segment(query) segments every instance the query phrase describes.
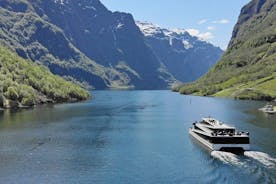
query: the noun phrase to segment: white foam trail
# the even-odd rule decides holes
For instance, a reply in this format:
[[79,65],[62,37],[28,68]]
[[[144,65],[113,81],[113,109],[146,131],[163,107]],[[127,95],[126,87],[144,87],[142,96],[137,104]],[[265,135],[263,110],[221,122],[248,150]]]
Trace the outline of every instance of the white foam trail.
[[245,150],[244,155],[258,161],[259,162],[269,168],[276,168],[276,159],[271,157],[271,156],[267,154],[262,152],[252,151],[246,151]]
[[214,157],[218,159],[227,164],[230,164],[238,166],[242,166],[245,164],[239,159],[238,159],[237,155],[236,155],[232,153],[220,151],[213,151],[212,150],[211,155]]

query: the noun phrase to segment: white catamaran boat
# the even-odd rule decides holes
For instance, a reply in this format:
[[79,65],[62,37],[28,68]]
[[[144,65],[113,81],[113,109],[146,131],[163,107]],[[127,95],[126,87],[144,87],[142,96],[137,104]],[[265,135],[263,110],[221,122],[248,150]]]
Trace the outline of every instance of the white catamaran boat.
[[269,114],[273,114],[276,113],[276,106],[270,105],[268,104],[262,108],[258,109],[264,112]]
[[210,118],[203,118],[202,121],[193,123],[193,127],[188,130],[192,137],[193,137],[208,148],[212,150],[230,151],[241,150],[245,151],[250,149],[249,133],[247,132],[237,132],[235,128],[222,123],[217,120],[214,119],[209,117]]

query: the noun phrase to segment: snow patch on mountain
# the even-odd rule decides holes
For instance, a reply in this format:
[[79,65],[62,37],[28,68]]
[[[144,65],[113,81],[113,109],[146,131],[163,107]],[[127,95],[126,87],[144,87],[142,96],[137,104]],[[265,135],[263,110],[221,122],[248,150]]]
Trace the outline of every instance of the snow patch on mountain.
[[88,9],[96,11],[98,10],[93,6],[84,6],[83,9]]
[[117,24],[116,29],[122,29],[124,25],[123,23],[118,23],[118,26]]
[[188,49],[193,48],[193,44],[192,46],[187,40],[183,40],[182,42],[183,44],[185,49]]
[[137,21],[136,24],[140,29],[145,36],[153,36],[159,33],[163,33],[162,32],[161,28],[157,25],[152,24],[147,22],[143,22]]
[[55,3],[63,5],[69,2],[67,1],[69,0],[54,0]]
[[[170,45],[172,46],[174,40],[179,40],[183,43],[183,47],[186,49],[189,49],[193,47],[193,41],[191,40],[195,40],[191,38],[194,37],[190,35],[189,32],[184,29],[169,29],[161,28],[160,26],[147,22],[143,22],[137,21],[136,24],[140,29],[143,34],[147,37],[154,37],[160,39],[166,39],[168,40]],[[195,38],[199,40],[199,38],[197,37]]]

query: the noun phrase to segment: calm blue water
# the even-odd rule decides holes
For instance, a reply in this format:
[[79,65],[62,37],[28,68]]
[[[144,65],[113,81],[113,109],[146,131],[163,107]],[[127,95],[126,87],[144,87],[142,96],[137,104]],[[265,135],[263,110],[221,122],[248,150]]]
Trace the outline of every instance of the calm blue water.
[[[5,111],[0,117],[0,183],[97,183],[101,184],[118,183],[130,183],[134,184],[149,183],[167,184],[172,183],[276,183],[276,116],[268,116],[255,110],[265,105],[265,102],[243,101],[237,101],[226,99],[208,98],[178,95],[169,91],[93,91],[93,100],[84,103],[40,106],[32,110],[21,110],[17,112]],[[235,126],[240,130],[249,131],[251,135],[252,151],[238,156],[233,154],[221,152],[210,152],[204,149],[189,137],[188,129],[194,121],[209,115]]]

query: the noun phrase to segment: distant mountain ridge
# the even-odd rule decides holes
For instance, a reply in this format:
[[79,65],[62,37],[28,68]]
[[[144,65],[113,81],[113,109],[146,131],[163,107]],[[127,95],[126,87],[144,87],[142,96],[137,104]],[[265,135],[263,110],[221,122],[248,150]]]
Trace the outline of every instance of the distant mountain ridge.
[[[1,27],[0,32],[0,42],[18,53],[21,57],[30,59],[45,65],[54,73],[73,81],[77,81],[86,86],[91,86],[97,89],[116,88],[157,89],[163,89],[167,88],[178,80],[181,80],[186,77],[178,77],[176,72],[172,69],[174,64],[169,65],[168,62],[175,59],[164,60],[164,56],[159,56],[159,53],[154,51],[154,47],[150,45],[144,35],[136,25],[134,20],[131,14],[110,11],[98,0],[50,0],[46,1],[38,0],[0,0],[0,23]],[[182,69],[186,65],[177,65],[176,68]],[[193,65],[191,61],[189,64]]]
[[174,90],[184,94],[206,95],[226,97],[231,97],[241,99],[272,100],[276,99],[276,17],[276,0],[253,0],[242,8],[238,21],[234,28],[232,37],[227,49],[222,58],[206,75],[194,83],[184,85],[175,88]]
[[190,82],[196,80],[208,71],[220,58],[223,52],[219,47],[216,47],[209,43],[197,37],[189,35],[189,32],[183,29],[165,29],[151,23],[145,22],[141,22],[137,21],[136,23],[142,32],[145,36],[146,43],[152,48],[154,52],[157,56],[164,64],[170,73],[178,80],[184,82]]

